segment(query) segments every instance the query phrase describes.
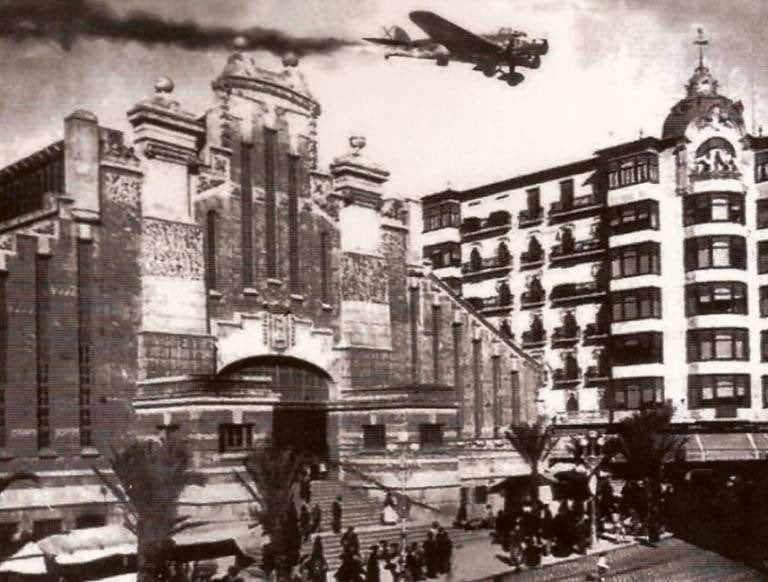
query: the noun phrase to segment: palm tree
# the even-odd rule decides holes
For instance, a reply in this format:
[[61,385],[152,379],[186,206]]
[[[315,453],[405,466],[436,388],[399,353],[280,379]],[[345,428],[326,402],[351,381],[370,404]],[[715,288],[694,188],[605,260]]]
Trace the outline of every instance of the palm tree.
[[[37,475],[29,472],[15,472],[0,479],[0,495],[13,484],[22,481],[31,481],[35,483],[39,483],[39,479]],[[12,538],[17,534],[13,533],[6,535],[0,535],[0,559],[10,555],[21,543],[13,543]]]
[[138,582],[148,582],[159,579],[165,573],[166,555],[171,543],[172,536],[198,524],[189,521],[189,516],[178,516],[177,503],[182,492],[187,486],[204,484],[204,477],[191,469],[192,461],[190,453],[184,442],[172,436],[159,442],[133,439],[118,449],[113,447],[113,455],[109,462],[118,483],[114,482],[95,466],[94,471],[127,512],[127,526],[137,537]]
[[618,426],[618,436],[608,442],[606,446],[609,455],[622,454],[627,464],[624,469],[626,478],[644,481],[646,485],[647,501],[647,525],[650,543],[657,542],[659,537],[658,518],[658,508],[661,492],[662,469],[664,464],[676,460],[687,438],[671,433],[671,419],[674,411],[668,403],[663,406],[644,409],[622,420]]
[[298,562],[301,541],[298,530],[294,498],[294,486],[298,481],[304,462],[302,456],[291,449],[281,449],[269,442],[254,448],[243,465],[253,484],[236,472],[235,474],[257,504],[252,513],[256,521],[270,537],[270,554],[278,568],[278,576],[286,576],[285,568],[289,568]]
[[535,422],[512,425],[506,433],[507,438],[518,452],[531,470],[530,483],[530,492],[532,500],[536,502],[539,498],[539,466],[548,456],[559,440],[554,434],[553,427],[544,416],[539,416]]

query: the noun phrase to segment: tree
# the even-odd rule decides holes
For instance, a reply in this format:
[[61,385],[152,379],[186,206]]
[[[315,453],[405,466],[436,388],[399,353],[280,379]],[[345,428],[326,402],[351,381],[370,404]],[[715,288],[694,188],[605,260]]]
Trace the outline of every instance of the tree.
[[178,516],[177,504],[182,491],[189,485],[204,485],[204,477],[191,469],[191,456],[184,442],[172,436],[159,442],[133,439],[119,448],[113,448],[113,455],[109,462],[118,484],[94,466],[94,471],[126,510],[127,526],[137,537],[138,582],[148,582],[159,579],[165,574],[167,553],[172,543],[172,536],[199,524],[189,521],[189,516]]
[[[15,472],[0,479],[0,495],[13,484],[22,481],[31,481],[35,483],[39,483],[39,479],[37,475],[29,472]],[[12,554],[12,553],[22,542],[13,543],[16,535],[13,531],[6,534],[0,535],[0,559]]]
[[530,491],[531,497],[534,502],[539,500],[539,464],[544,461],[560,439],[554,435],[552,426],[544,416],[539,416],[535,422],[512,425],[506,433],[506,436],[531,470],[530,483]]
[[[235,473],[256,503],[253,514],[256,521],[270,537],[270,553],[276,565],[284,564],[287,570],[298,562],[301,541],[298,528],[294,498],[294,486],[298,481],[303,464],[303,457],[291,449],[281,449],[269,442],[260,446],[254,447],[244,465],[245,470],[252,481],[253,485],[237,472]],[[278,566],[278,576],[285,576],[287,573]]]
[[626,462],[624,469],[625,477],[629,479],[641,480],[645,482],[647,499],[647,524],[649,539],[652,543],[659,540],[658,512],[661,493],[662,469],[664,464],[675,460],[686,440],[683,436],[673,434],[671,430],[671,419],[674,411],[668,403],[663,406],[644,409],[621,421],[618,426],[618,436],[606,443],[607,453],[612,456],[621,454]]

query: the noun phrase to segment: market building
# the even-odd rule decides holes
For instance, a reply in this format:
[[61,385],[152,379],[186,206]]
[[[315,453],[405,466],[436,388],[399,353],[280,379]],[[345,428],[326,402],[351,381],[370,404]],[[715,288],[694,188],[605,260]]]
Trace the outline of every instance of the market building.
[[671,402],[679,430],[691,434],[686,449],[690,462],[751,461],[764,458],[768,447],[768,144],[767,138],[749,133],[744,124],[744,105],[721,94],[716,79],[701,59],[685,88],[685,95],[671,108],[659,135],[607,147],[575,162],[460,191],[447,190],[423,197],[422,253],[439,276],[546,369],[547,378],[542,396],[543,407],[557,423],[574,431],[605,427],[646,406]]
[[[213,84],[213,107],[203,114],[188,113],[174,98],[172,81],[159,79],[153,96],[127,111],[133,137],[100,125],[94,113],[77,111],[65,119],[62,139],[0,171],[0,471],[27,470],[42,476],[40,487],[16,487],[0,496],[0,537],[22,530],[40,536],[64,529],[96,525],[112,518],[113,502],[93,475],[92,466],[104,464],[110,445],[129,432],[157,436],[176,431],[191,442],[197,465],[211,477],[209,486],[184,499],[184,504],[220,514],[247,515],[248,496],[232,480],[232,471],[253,444],[268,439],[353,468],[360,473],[332,470],[331,477],[353,484],[362,473],[436,507],[455,508],[461,497],[484,504],[488,487],[527,469],[503,437],[503,426],[536,416],[535,397],[540,376],[538,364],[425,266],[412,242],[419,204],[386,193],[387,171],[365,157],[363,137],[351,138],[351,149],[325,169],[318,167],[316,123],[321,110],[297,69],[265,70],[237,51]],[[401,482],[392,457],[405,447],[414,452],[417,467]]]

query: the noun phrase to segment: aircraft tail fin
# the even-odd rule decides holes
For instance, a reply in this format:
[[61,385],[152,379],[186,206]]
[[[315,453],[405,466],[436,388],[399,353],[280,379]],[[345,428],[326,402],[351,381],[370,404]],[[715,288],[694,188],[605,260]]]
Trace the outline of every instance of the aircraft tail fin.
[[411,44],[411,39],[405,30],[400,27],[396,25],[387,30],[388,36],[393,40],[405,44]]

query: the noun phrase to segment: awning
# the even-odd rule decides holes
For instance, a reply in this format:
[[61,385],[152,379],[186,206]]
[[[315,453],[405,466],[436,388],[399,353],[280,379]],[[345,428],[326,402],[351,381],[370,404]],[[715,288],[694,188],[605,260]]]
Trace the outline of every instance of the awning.
[[33,542],[29,542],[15,553],[0,564],[0,573],[12,573],[26,575],[42,575],[47,573],[47,569],[43,553],[37,543]]
[[[510,488],[515,488],[528,487],[530,483],[530,474],[524,475],[514,475],[503,478],[489,487],[488,492],[493,493],[503,492]],[[538,478],[538,487],[553,485],[556,481],[550,478],[543,474],[539,473]]]
[[39,541],[38,545],[44,554],[54,559],[57,564],[64,565],[83,564],[115,556],[136,555],[136,539],[133,533],[123,526],[114,525],[100,527],[79,529],[66,533],[49,536]]
[[684,448],[686,461],[691,462],[738,461],[746,461],[764,459],[768,450],[768,436],[763,433],[703,433],[689,435]]

